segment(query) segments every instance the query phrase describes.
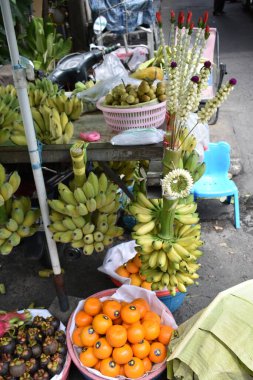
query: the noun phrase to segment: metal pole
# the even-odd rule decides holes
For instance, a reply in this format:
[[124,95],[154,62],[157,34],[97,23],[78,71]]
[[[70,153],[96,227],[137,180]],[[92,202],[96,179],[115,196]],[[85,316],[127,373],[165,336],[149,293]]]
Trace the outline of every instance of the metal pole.
[[67,297],[65,293],[60,264],[56,244],[52,237],[52,232],[46,227],[50,224],[49,213],[47,202],[47,197],[43,175],[42,171],[38,146],[34,129],[32,116],[29,101],[27,90],[27,85],[25,69],[21,66],[16,38],[9,1],[10,0],[0,0],[1,7],[5,30],[11,59],[14,82],[17,93],[27,141],[28,149],[36,187],[43,223],[47,242],[52,266],[53,272],[55,277],[54,281],[58,297],[61,310],[64,311],[68,310],[69,306]]

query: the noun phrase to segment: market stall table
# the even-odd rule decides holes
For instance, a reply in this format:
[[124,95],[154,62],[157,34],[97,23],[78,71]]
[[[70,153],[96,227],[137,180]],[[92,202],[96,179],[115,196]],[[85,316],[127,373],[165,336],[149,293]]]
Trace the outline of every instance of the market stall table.
[[[111,145],[110,140],[116,133],[107,127],[102,113],[98,111],[96,112],[84,114],[78,121],[74,122],[75,128],[74,135],[69,144],[63,145],[43,145],[41,155],[43,164],[48,163],[56,163],[71,162],[69,151],[71,144],[78,139],[80,132],[98,131],[101,135],[101,139],[97,142],[89,143],[87,150],[89,160],[100,161],[115,161],[138,160],[158,160],[162,158],[163,150],[163,144],[161,143],[149,145],[121,146]],[[0,161],[2,164],[29,163],[29,154],[26,146],[9,145],[2,145],[0,148]]]

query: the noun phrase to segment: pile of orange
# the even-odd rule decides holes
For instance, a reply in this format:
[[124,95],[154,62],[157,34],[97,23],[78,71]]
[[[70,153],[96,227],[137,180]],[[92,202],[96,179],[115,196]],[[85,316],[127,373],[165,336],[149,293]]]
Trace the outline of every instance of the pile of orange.
[[146,281],[146,277],[145,276],[140,274],[140,269],[142,264],[141,262],[139,253],[137,253],[134,258],[129,260],[125,263],[117,268],[115,272],[120,276],[130,278],[131,282],[129,284],[142,287],[146,289],[151,290],[151,287],[152,283]]
[[75,318],[75,328],[72,335],[72,341],[75,346],[81,347],[81,351],[79,355],[80,362],[85,366],[94,368],[101,372],[104,376],[116,377],[120,375],[130,378],[139,378],[152,369],[153,364],[161,363],[165,360],[167,352],[167,346],[170,341],[173,331],[172,327],[161,324],[160,316],[151,310],[147,301],[142,298],[138,298],[129,303],[124,302],[111,299],[101,302],[97,297],[90,297],[84,302],[83,309],[77,312]]

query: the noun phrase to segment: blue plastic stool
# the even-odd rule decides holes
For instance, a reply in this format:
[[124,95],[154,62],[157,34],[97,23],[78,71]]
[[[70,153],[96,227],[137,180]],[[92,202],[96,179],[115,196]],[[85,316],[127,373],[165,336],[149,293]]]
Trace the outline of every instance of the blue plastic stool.
[[191,192],[194,194],[194,198],[217,198],[226,196],[229,204],[233,195],[234,199],[234,211],[235,227],[240,228],[239,194],[238,189],[234,181],[228,178],[228,172],[230,165],[230,145],[226,142],[222,141],[217,143],[209,143],[208,150],[205,151],[204,157],[204,161],[206,164],[206,170],[204,174],[194,185]]

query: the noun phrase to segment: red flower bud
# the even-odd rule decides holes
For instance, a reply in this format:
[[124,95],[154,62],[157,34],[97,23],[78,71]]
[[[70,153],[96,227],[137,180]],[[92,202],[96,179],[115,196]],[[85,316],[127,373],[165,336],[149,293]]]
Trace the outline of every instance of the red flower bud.
[[184,12],[182,11],[180,11],[178,17],[178,28],[180,28],[180,30],[183,26],[184,22],[184,17],[185,19],[184,14]]
[[194,27],[194,23],[192,21],[189,28],[189,33],[188,31],[189,35],[191,35]]
[[174,10],[171,10],[170,13],[170,21],[171,23],[175,23],[175,14]]
[[156,12],[156,18],[159,25],[160,28],[162,24],[161,13],[160,12]]
[[206,25],[208,20],[209,15],[207,10],[206,12],[205,10],[203,18],[203,24]]
[[198,22],[198,27],[202,28],[203,26],[203,21],[202,17],[199,17]]
[[208,39],[210,35],[210,27],[207,25],[205,28],[205,39]]
[[189,28],[190,26],[191,21],[192,17],[192,12],[190,11],[188,11],[187,18],[186,27]]

